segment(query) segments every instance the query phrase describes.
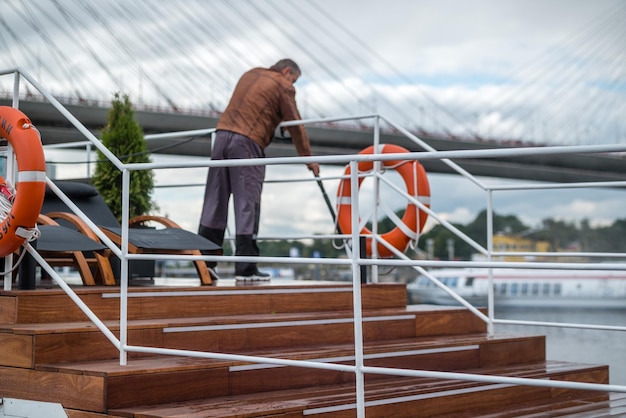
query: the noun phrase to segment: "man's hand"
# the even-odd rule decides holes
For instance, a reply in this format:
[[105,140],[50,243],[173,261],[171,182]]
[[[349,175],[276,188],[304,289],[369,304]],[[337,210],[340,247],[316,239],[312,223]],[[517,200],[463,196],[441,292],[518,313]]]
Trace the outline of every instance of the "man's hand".
[[307,168],[312,171],[315,176],[319,176],[320,168],[319,164],[317,163],[309,163],[308,165],[307,163]]

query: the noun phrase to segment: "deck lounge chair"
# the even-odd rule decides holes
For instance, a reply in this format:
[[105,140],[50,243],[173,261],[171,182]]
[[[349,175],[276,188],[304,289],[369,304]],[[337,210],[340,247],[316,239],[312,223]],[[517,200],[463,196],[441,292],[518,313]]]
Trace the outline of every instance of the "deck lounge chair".
[[[194,255],[209,254],[221,254],[221,247],[206,238],[180,228],[175,222],[160,216],[144,215],[133,218],[129,222],[129,253],[190,254]],[[67,196],[117,245],[121,245],[121,226],[102,198],[94,187],[85,183],[65,181],[54,182],[63,193]],[[89,229],[86,224],[67,207],[51,190],[47,188],[45,196],[42,213],[63,225],[72,227],[79,231],[84,232]],[[217,278],[213,276],[203,260],[193,262],[203,285],[212,285]],[[132,260],[130,264],[129,277],[146,276],[154,275],[153,270],[149,273],[135,272],[132,268],[142,264],[143,260]],[[112,256],[111,261],[116,278],[119,278],[119,258]],[[151,228],[141,227],[148,222],[161,224],[163,228]],[[116,284],[108,280],[104,284]],[[154,262],[149,262],[152,267]]]
[[[84,285],[97,285],[96,281],[114,282],[114,277],[108,257],[111,252],[109,248],[98,241],[71,228],[63,227],[50,218],[40,214],[37,222],[41,237],[30,243],[51,266],[70,266],[75,268],[78,272]],[[28,254],[24,254],[18,270],[13,272],[13,279],[18,278],[18,289],[36,289],[36,261]],[[3,272],[5,264],[3,258],[0,264]],[[42,270],[42,278],[48,275]]]
[[[72,266],[76,268],[84,285],[97,285],[96,281],[104,283],[116,283],[109,259],[111,252],[108,247],[101,243],[92,231],[84,234],[73,229],[62,226],[52,219],[44,215],[39,215],[38,224],[41,235],[34,244],[37,250],[46,261],[52,266]],[[22,282],[34,282],[34,277],[19,279]]]

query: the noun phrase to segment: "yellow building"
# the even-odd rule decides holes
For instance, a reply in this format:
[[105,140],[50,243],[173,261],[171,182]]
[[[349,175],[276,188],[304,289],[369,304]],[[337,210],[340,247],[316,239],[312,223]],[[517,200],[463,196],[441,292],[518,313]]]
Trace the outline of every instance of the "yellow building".
[[[537,241],[527,238],[499,233],[493,237],[493,251],[501,253],[504,252],[547,252],[550,248],[550,243],[547,241]],[[500,256],[494,257],[494,260],[511,262],[522,261],[539,261],[546,257],[538,257],[526,255],[513,255],[509,256]]]

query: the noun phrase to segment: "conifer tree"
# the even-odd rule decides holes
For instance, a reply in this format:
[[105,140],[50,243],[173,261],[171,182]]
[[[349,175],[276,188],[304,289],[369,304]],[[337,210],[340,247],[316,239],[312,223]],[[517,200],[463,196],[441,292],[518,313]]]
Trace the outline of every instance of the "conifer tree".
[[[108,124],[103,130],[101,139],[103,144],[124,163],[141,163],[150,162],[147,145],[143,135],[142,129],[136,120],[128,95],[121,96],[120,93],[116,93],[112,102],[112,107],[108,115]],[[94,185],[117,218],[121,220],[122,202],[122,173],[98,150],[98,158],[93,181]],[[153,207],[152,196],[154,184],[153,174],[151,170],[142,170],[130,172],[129,211],[131,217],[148,213]]]

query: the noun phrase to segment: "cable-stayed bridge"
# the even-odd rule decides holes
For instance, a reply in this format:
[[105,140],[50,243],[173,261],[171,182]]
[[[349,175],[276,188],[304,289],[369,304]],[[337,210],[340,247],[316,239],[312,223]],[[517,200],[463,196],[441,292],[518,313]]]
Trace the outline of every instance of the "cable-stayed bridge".
[[[620,156],[601,154],[569,155],[542,155],[519,157],[465,159],[456,162],[474,175],[529,180],[563,182],[574,182],[626,180],[626,165]],[[355,153],[372,144],[373,135],[371,128],[363,127],[359,129],[326,124],[319,124],[308,128],[314,155],[327,155]],[[81,141],[85,138],[48,103],[21,101],[19,106],[33,121],[40,131],[44,145]],[[145,134],[214,128],[218,118],[216,114],[187,114],[149,110],[136,110],[136,116]],[[210,138],[206,136],[190,136],[171,139],[149,141],[150,150],[157,153],[193,156],[197,157],[210,156]],[[519,143],[506,143],[491,141],[478,141],[426,134],[421,136],[429,145],[440,151],[505,148],[523,145]],[[90,105],[66,104],[67,109],[97,136],[107,121],[108,108]],[[412,151],[423,151],[403,135],[382,129],[381,143],[396,143]],[[266,151],[267,157],[295,156],[294,146],[277,139]],[[422,162],[428,172],[451,173],[445,164],[432,160]],[[10,100],[0,98],[0,105],[10,105]]]
[[[117,90],[129,95],[137,107],[137,116],[146,133],[213,127],[219,111],[223,109],[238,78],[248,67],[268,65],[288,55],[298,61],[304,72],[297,85],[299,106],[305,118],[375,114],[384,114],[421,137],[438,150],[506,147],[526,144],[561,145],[626,143],[626,82],[624,49],[626,6],[622,1],[608,2],[588,16],[586,23],[561,39],[545,45],[545,49],[522,65],[500,73],[472,74],[474,83],[489,75],[491,80],[474,89],[439,88],[423,75],[411,76],[400,70],[400,62],[389,62],[381,49],[355,35],[350,22],[339,20],[337,10],[322,7],[319,2],[272,0],[250,2],[214,1],[165,2],[104,0],[95,5],[76,0],[6,0],[0,18],[0,67],[21,67],[58,97],[64,97],[80,120],[96,133],[106,122],[106,104]],[[564,181],[623,179],[620,158],[591,155],[582,157],[527,157],[511,161],[494,159],[462,162],[473,174],[519,178]],[[358,151],[371,142],[371,125],[363,124],[310,127],[314,150],[318,155]],[[37,102],[36,92],[25,84],[22,105],[43,131],[45,143],[76,140],[75,133],[51,111]],[[195,138],[171,148],[173,144],[156,141],[150,145],[157,150],[185,155],[209,155],[208,138]],[[288,144],[274,143],[267,155],[290,155],[294,150]],[[388,129],[381,140],[412,147]],[[10,97],[12,79],[0,79],[0,96]],[[445,171],[445,166],[428,161],[428,171]]]
[[[545,43],[523,61],[505,65],[497,55],[478,69],[462,67],[460,73],[429,74],[423,67],[437,58],[424,49],[400,49],[392,61],[385,53],[400,43],[392,34],[380,33],[393,43],[382,47],[374,36],[366,41],[354,33],[369,4],[351,21],[342,20],[339,8],[311,0],[211,1],[169,2],[102,0],[97,5],[77,0],[5,0],[0,15],[0,68],[21,67],[56,95],[79,101],[110,101],[114,92],[128,93],[133,103],[187,114],[187,109],[222,111],[239,76],[252,66],[268,66],[284,56],[294,58],[304,71],[297,85],[299,106],[305,119],[361,114],[384,114],[410,129],[436,135],[480,139],[502,139],[553,145],[619,143],[626,139],[626,76],[625,72],[626,4],[620,1],[605,0],[584,17],[582,26],[566,28],[572,32]],[[410,11],[425,16],[429,9],[394,9],[390,3],[388,13],[399,18]],[[467,53],[461,44],[453,44],[441,54],[451,56]],[[0,81],[0,92],[12,91],[11,81]]]

